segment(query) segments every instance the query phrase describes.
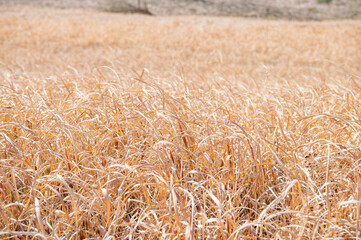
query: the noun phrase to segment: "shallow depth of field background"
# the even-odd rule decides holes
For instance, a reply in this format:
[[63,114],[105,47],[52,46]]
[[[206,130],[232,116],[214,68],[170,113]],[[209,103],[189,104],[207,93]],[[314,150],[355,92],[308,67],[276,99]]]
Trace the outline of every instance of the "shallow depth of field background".
[[361,181],[360,163],[361,159],[361,20],[299,21],[248,19],[232,17],[127,15],[79,10],[67,10],[2,6],[0,13],[0,238],[11,239],[223,239],[361,239],[360,221]]

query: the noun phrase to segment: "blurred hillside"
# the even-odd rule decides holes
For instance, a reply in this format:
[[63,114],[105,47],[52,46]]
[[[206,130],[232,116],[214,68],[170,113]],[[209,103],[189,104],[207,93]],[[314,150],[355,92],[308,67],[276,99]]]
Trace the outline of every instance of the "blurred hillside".
[[329,3],[325,0],[0,0],[0,5],[12,6],[19,5],[64,8],[82,8],[102,11],[119,12],[137,12],[150,13],[154,15],[213,15],[270,18],[281,18],[286,19],[309,20],[346,19],[361,18],[361,0],[333,0]]

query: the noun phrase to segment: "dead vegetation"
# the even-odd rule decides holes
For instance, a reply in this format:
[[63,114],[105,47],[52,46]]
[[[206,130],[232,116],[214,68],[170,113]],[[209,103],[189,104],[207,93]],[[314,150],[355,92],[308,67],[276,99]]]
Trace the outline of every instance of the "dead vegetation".
[[359,21],[304,23],[281,21],[254,21],[238,19],[195,17],[151,17],[33,9],[23,12],[13,8],[2,8],[0,18],[0,71],[0,237],[6,239],[84,239],[240,239],[356,239],[360,237],[360,218],[361,102],[359,76],[361,63],[359,38],[361,30]]

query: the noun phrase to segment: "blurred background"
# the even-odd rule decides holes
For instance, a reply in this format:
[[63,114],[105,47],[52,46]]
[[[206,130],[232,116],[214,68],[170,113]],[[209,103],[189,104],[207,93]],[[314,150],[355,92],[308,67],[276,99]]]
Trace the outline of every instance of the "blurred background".
[[42,7],[65,8],[80,8],[101,11],[127,13],[141,13],[155,15],[202,15],[231,16],[250,17],[274,19],[309,20],[349,19],[361,18],[361,0],[0,0],[0,5],[7,6],[25,6]]

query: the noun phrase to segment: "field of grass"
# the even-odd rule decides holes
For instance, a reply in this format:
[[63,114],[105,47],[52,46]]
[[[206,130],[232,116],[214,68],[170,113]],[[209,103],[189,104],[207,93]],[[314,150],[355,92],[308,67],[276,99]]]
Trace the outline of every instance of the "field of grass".
[[360,239],[361,187],[361,21],[294,22],[205,17],[160,17],[98,13],[75,10],[56,10],[28,8],[1,7],[0,15],[0,239],[300,239]]

